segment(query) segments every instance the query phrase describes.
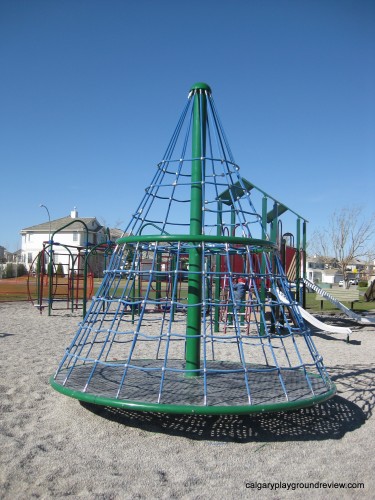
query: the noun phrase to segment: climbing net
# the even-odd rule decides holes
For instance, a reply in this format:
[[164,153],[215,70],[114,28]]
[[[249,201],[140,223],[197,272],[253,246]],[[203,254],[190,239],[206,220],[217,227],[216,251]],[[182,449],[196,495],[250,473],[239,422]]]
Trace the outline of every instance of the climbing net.
[[264,215],[255,210],[251,197],[252,185],[240,176],[214,105],[210,89],[203,83],[193,87],[163,159],[157,166],[156,173],[117,245],[101,285],[51,381],[56,390],[78,399],[104,405],[160,412],[214,414],[285,410],[314,404],[332,396],[336,392],[290,291],[277,246],[268,236]]

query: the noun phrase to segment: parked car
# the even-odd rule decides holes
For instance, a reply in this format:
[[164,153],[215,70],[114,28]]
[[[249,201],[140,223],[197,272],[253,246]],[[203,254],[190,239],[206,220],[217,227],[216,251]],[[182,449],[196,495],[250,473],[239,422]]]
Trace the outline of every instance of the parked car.
[[[348,285],[358,285],[358,280],[354,279],[350,279],[348,283],[350,284]],[[340,280],[339,282],[339,286],[341,287],[344,286],[344,280]]]

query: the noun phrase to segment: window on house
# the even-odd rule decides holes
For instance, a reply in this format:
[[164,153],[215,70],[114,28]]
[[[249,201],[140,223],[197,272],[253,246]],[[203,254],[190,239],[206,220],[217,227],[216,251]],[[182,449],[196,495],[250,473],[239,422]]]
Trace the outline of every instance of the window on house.
[[28,255],[28,263],[31,264],[32,262],[32,253],[30,253],[26,254]]
[[78,241],[78,234],[79,233],[75,232],[73,234],[73,241],[76,241],[74,242]]

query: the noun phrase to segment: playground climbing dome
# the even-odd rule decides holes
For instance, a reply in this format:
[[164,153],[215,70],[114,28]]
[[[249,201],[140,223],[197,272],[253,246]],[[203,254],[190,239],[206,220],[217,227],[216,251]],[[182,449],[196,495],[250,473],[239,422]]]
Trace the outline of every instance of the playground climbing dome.
[[[290,290],[278,248],[277,219],[278,202],[273,204],[271,218],[267,209],[267,196],[264,192],[261,209],[254,207],[252,196],[255,186],[241,177],[216,110],[210,87],[202,82],[191,87],[187,101],[162,160],[157,165],[155,174],[116,247],[101,285],[51,380],[53,388],[66,395],[91,403],[129,409],[173,413],[230,414],[285,410],[308,406],[325,400],[334,395],[335,390]],[[238,293],[238,282],[245,283],[242,293]]]

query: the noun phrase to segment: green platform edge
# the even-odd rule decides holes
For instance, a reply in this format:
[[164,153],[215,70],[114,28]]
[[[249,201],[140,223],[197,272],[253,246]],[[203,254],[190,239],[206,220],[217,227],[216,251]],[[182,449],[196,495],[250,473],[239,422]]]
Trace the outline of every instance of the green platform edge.
[[[145,403],[137,401],[123,400],[93,395],[79,391],[69,389],[55,382],[53,374],[49,381],[53,389],[60,393],[78,400],[96,405],[105,406],[135,411],[142,411],[158,413],[174,414],[215,415],[224,415],[253,414],[271,412],[282,412],[295,410],[312,406],[323,402],[333,397],[337,391],[336,385],[332,382],[332,389],[321,395],[297,401],[270,404],[258,405],[224,406],[214,406],[182,405],[149,403]],[[318,377],[317,375],[308,373],[312,377]]]

